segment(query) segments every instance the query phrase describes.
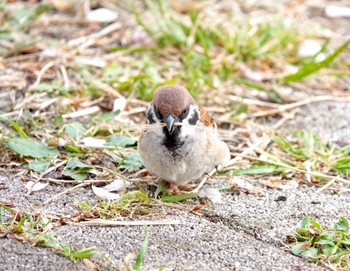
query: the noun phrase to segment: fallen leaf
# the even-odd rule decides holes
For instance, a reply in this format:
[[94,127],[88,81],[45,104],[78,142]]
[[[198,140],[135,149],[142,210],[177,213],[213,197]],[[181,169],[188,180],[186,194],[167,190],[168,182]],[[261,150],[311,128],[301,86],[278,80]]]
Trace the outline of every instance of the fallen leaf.
[[110,22],[115,21],[118,17],[118,13],[115,11],[105,8],[97,8],[99,9],[92,10],[86,14],[86,19],[90,21],[101,22]]
[[[316,40],[306,39],[301,44],[298,50],[298,56],[301,57],[312,57],[319,53],[322,48],[322,46],[321,42]],[[321,53],[317,55],[315,59],[318,63],[319,62],[325,59],[325,54],[323,53]]]
[[330,5],[325,8],[325,15],[328,17],[334,18],[343,17],[350,17],[350,7],[346,6],[345,6]]
[[214,203],[222,203],[222,196],[219,190],[215,188],[203,187],[199,192],[199,194],[207,197]]
[[41,173],[45,171],[50,163],[50,161],[43,159],[39,159],[37,160],[32,160],[28,162],[28,168],[29,168],[37,172]]
[[237,187],[244,190],[244,192],[250,193],[253,194],[261,194],[263,193],[263,189],[259,187],[252,185],[244,179],[236,176],[228,180],[228,184],[229,182],[233,187]]
[[73,3],[74,3],[73,1],[65,0],[48,0],[48,4],[49,3],[53,4],[54,8],[59,11],[66,11],[70,10],[74,8]]
[[298,182],[294,180],[292,180],[288,181],[286,184],[282,184],[279,188],[282,190],[285,190],[298,188],[299,184]]
[[254,186],[242,178],[237,177],[233,177],[233,178],[229,180],[229,183],[234,186],[246,189],[249,191],[253,190]]
[[65,176],[70,177],[75,180],[84,180],[86,179],[88,175],[93,169],[92,167],[75,159],[71,158],[72,159],[69,159],[67,164],[62,173]]
[[98,269],[99,265],[92,262],[91,260],[85,258],[84,257],[83,262],[89,269]]
[[68,142],[68,141],[62,138],[58,138],[58,146],[62,147],[66,145]]
[[264,184],[269,188],[279,188],[282,184],[282,178],[279,176],[272,176],[270,177],[266,180],[260,181]]
[[271,176],[266,180],[262,180],[259,182],[265,185],[269,188],[277,188],[282,190],[286,190],[290,189],[297,188],[299,185],[298,181],[294,180],[290,180],[282,179],[282,177],[278,176]]
[[110,192],[113,191],[119,191],[123,190],[131,185],[130,184],[130,183],[121,179],[118,179],[107,185],[102,188]]
[[58,150],[54,147],[50,147],[44,143],[40,143],[31,139],[17,138],[13,138],[9,141],[8,145],[10,149],[24,156],[27,156],[35,158],[43,158],[45,157],[52,158],[59,155],[60,154]]
[[81,141],[85,146],[90,147],[94,147],[99,148],[97,147],[102,147],[106,144],[106,140],[102,139],[98,139],[91,137],[88,137],[81,139]]
[[111,193],[103,188],[94,186],[92,186],[92,189],[95,195],[100,198],[103,199],[114,200],[119,198],[120,196],[120,195],[115,193]]
[[27,182],[25,186],[29,192],[34,192],[42,190],[47,187],[49,183],[47,181],[46,183],[38,182],[28,181],[30,182]]
[[124,111],[124,110],[126,106],[126,99],[124,97],[120,97],[120,98],[115,99],[113,104],[113,108],[112,110],[113,112],[120,111],[120,112]]
[[105,143],[105,146],[117,146],[123,148],[124,148],[127,146],[131,146],[136,144],[137,140],[137,139],[131,137],[125,136],[111,136],[108,141],[108,142]]

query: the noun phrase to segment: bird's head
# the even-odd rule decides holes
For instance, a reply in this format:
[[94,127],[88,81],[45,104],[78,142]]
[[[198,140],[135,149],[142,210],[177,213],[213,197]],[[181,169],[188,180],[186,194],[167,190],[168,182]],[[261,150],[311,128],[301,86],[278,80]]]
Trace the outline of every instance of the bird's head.
[[193,98],[190,94],[187,89],[181,86],[174,85],[176,86],[166,86],[158,88],[155,93],[154,98],[149,109],[147,113],[147,117],[150,123],[165,123],[167,132],[171,135],[176,131],[180,131],[181,126],[176,126],[175,123],[179,123],[192,125],[196,125],[199,119],[199,110]]

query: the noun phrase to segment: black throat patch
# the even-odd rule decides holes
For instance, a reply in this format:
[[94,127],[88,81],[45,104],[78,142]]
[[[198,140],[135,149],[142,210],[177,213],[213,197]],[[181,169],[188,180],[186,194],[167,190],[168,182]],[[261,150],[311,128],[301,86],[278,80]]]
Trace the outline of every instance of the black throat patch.
[[172,151],[174,151],[183,145],[184,142],[180,140],[180,136],[181,126],[175,126],[172,134],[171,135],[166,127],[163,127],[163,130],[165,137],[163,141],[164,146],[169,150]]
[[[163,127],[163,131],[165,136],[163,143],[165,147],[169,150],[173,152],[184,144],[184,141],[180,139],[181,126],[175,126],[172,134],[170,134],[166,127]],[[196,125],[199,119],[199,115],[197,110],[194,110],[189,116],[190,112],[190,109],[188,108],[179,116],[179,120],[181,120],[181,122],[186,118],[188,118],[188,123],[191,125]]]

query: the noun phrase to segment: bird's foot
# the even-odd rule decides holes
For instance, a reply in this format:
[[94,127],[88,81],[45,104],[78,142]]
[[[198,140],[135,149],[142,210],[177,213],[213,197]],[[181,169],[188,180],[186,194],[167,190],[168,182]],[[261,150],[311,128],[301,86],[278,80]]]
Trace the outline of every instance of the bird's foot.
[[170,182],[169,184],[169,188],[168,191],[170,194],[177,195],[183,194],[183,193],[175,183]]

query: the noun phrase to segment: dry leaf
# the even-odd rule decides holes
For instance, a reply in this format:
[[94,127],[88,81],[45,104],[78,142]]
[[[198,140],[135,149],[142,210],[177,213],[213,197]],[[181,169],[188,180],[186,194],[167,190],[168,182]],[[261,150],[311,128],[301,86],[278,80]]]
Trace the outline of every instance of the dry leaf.
[[121,179],[118,179],[103,187],[106,191],[112,192],[113,191],[119,191],[123,190],[131,185],[130,184],[130,183]]
[[269,180],[262,180],[261,183],[262,183],[268,187],[271,188],[278,188],[282,190],[284,190],[296,188],[300,185],[299,184],[296,180],[283,180],[282,177],[278,176],[272,176],[267,179]]
[[48,0],[48,4],[49,3],[53,4],[54,8],[59,11],[67,11],[72,9],[73,7],[74,9],[73,2],[74,1],[64,0]]
[[330,5],[325,8],[325,13],[327,17],[335,18],[342,17],[350,17],[350,7],[346,6],[345,6]]
[[263,189],[259,187],[257,187],[251,184],[242,178],[236,176],[228,180],[228,184],[229,183],[233,186],[244,190],[245,192],[253,194],[261,194],[263,193]]
[[84,257],[83,262],[89,269],[98,269],[99,265],[94,263],[90,260],[86,258],[85,259]]
[[[298,56],[303,57],[311,57],[315,55],[322,49],[322,45],[320,41],[308,39],[302,42],[298,50]],[[315,60],[318,62],[319,62],[325,59],[325,57],[326,57],[324,53],[319,53],[321,54],[318,54]]]
[[112,10],[104,8],[97,8],[99,9],[92,10],[86,15],[86,19],[90,21],[101,22],[110,22],[115,21],[118,17],[118,13]]
[[262,180],[261,182],[269,188],[279,188],[281,186],[282,182],[282,178],[279,176],[272,176],[267,179],[269,180]]
[[103,147],[106,142],[106,140],[102,139],[98,139],[91,137],[87,137],[82,139],[81,140],[81,141],[85,146],[90,147]]
[[207,197],[214,203],[222,203],[222,196],[219,190],[215,188],[203,187],[199,192],[199,194]]
[[111,111],[115,112],[119,110],[121,112],[123,112],[126,106],[126,99],[124,97],[120,97],[120,98],[115,99],[113,105],[113,110]]
[[103,188],[94,186],[92,186],[92,189],[96,196],[102,199],[114,200],[119,198],[120,196],[120,195],[115,193],[111,193]]
[[49,183],[47,181],[46,183],[38,182],[28,181],[30,182],[27,182],[25,186],[29,192],[34,192],[39,191],[43,189],[48,186]]

